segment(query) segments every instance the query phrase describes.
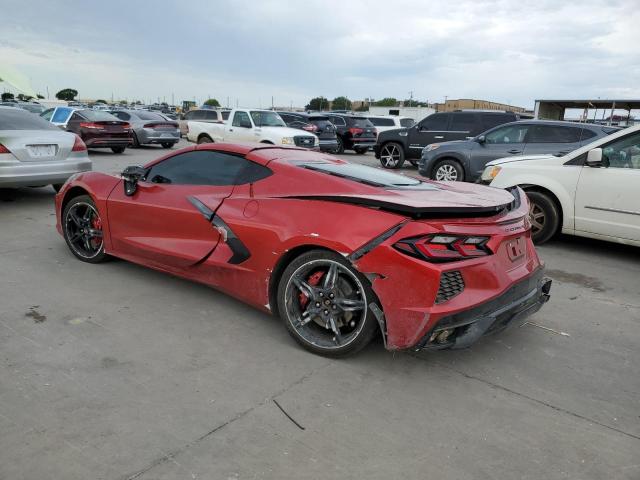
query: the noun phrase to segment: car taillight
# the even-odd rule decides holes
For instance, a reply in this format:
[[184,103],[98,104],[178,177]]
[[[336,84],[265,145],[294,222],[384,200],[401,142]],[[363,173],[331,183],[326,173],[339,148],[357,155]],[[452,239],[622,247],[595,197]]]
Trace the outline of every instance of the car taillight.
[[486,245],[490,238],[483,236],[464,236],[444,234],[431,235],[408,238],[398,241],[393,245],[396,250],[411,256],[435,263],[442,262],[454,261],[490,255],[492,253]]
[[0,154],[4,154],[11,153],[9,149],[7,149],[4,145],[0,144]]
[[144,128],[150,128],[154,129],[161,128],[176,128],[178,127],[174,124],[164,123],[150,123],[144,125]]
[[349,128],[349,132],[353,135],[362,134],[364,130],[361,128]]
[[78,135],[75,135],[75,139],[74,144],[71,151],[75,152],[86,151],[87,149],[86,145]]
[[81,122],[80,125],[81,128],[92,129],[99,129],[103,128],[103,126],[92,122]]
[[131,129],[131,125],[128,123],[126,123],[121,126],[125,129]]
[[302,127],[303,130],[311,132],[315,132],[318,131],[318,127],[317,126],[313,124],[309,124]]

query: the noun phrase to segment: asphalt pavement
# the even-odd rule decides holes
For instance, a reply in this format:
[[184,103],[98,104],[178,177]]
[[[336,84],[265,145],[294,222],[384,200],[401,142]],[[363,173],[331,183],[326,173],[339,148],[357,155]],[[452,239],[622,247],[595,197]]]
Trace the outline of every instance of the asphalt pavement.
[[[2,194],[0,213],[0,479],[144,479],[498,479],[640,479],[640,249],[563,236],[538,249],[554,282],[551,301],[526,324],[487,338],[465,351],[389,353],[378,340],[354,358],[331,360],[305,352],[289,337],[280,321],[209,288],[119,260],[93,266],[74,259],[55,229],[53,190],[49,187]],[[95,171],[119,171],[128,165],[142,164],[167,152],[156,146],[116,154],[91,151]],[[375,157],[345,154],[348,160],[376,165]]]

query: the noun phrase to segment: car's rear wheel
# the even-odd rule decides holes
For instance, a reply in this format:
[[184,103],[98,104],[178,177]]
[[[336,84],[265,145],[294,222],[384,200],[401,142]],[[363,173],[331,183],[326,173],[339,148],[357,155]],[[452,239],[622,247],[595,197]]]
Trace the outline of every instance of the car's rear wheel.
[[164,142],[161,144],[163,148],[167,149],[172,148],[172,146],[175,144],[172,142]]
[[378,302],[367,280],[339,255],[332,252],[321,250],[313,250],[299,256],[287,266],[280,280],[277,296],[279,313],[288,331],[297,342],[312,352],[326,356],[339,357],[355,353],[363,348],[370,342],[378,328],[377,320],[369,305]]
[[132,148],[139,148],[140,146],[140,144],[137,136],[135,132],[132,132],[132,142],[131,144]]
[[527,194],[530,203],[529,214],[531,224],[532,240],[537,244],[541,244],[549,240],[558,230],[560,217],[559,209],[554,200],[544,193],[535,191],[528,191]]
[[197,141],[198,144],[213,143],[212,139],[208,136],[207,135],[203,135],[199,137]]
[[104,250],[103,234],[102,227],[102,220],[97,208],[89,195],[81,195],[70,200],[64,209],[62,217],[62,225],[64,237],[67,244],[72,253],[80,260],[91,263],[98,263],[104,261],[108,257]]
[[356,154],[362,155],[360,154],[365,154],[368,149],[366,148],[355,148],[354,150]]
[[397,169],[401,168],[405,160],[405,156],[403,147],[399,144],[394,142],[384,144],[380,151],[380,160],[381,164],[384,168],[393,169]]
[[124,152],[125,151],[125,147],[124,146],[121,146],[117,147],[113,147],[111,148],[112,152],[116,154],[120,154]]
[[431,179],[438,181],[464,181],[464,171],[461,165],[456,160],[446,159],[437,163],[433,169],[431,175]]

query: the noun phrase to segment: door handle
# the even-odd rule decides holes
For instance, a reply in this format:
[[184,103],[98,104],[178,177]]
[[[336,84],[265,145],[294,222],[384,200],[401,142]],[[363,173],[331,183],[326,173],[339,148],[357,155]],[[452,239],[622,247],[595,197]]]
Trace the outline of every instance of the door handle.
[[521,153],[521,150],[513,149],[511,150],[509,150],[508,153],[513,154]]
[[434,136],[434,139],[442,139],[445,137],[441,135],[438,136]]

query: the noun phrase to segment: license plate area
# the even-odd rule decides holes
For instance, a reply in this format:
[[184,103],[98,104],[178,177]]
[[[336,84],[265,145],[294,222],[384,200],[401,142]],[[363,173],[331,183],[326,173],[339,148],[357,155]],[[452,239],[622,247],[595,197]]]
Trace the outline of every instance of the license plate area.
[[27,145],[26,148],[29,153],[30,157],[35,158],[39,158],[54,157],[57,152],[57,145],[51,144],[46,144],[44,145]]
[[524,263],[526,259],[527,249],[526,240],[525,236],[518,236],[510,239],[505,242],[503,247],[510,264],[514,267],[518,266]]

